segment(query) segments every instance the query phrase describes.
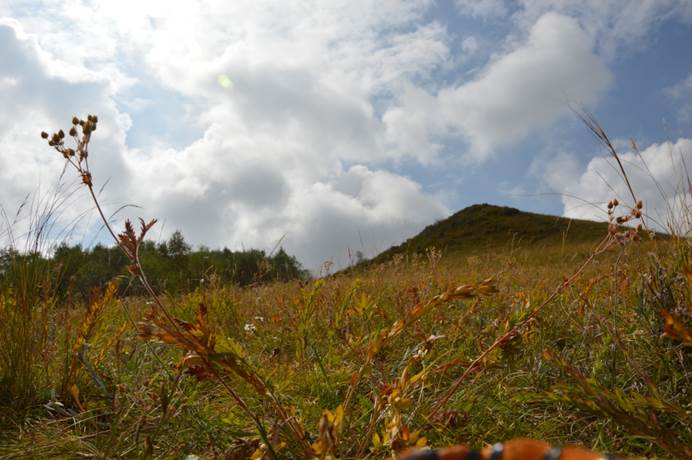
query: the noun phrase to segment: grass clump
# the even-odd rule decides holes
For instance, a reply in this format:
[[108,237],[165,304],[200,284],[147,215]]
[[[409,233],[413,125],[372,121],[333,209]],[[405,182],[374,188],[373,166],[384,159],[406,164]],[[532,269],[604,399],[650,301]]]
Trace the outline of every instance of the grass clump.
[[43,319],[54,315],[56,302],[53,290],[53,274],[37,253],[22,257],[12,251],[6,251],[2,264],[2,277],[0,277],[0,315],[3,325],[0,329],[0,401],[20,407],[30,404],[46,396],[40,392],[52,378],[49,371],[50,363],[45,360],[46,351],[52,347],[52,341],[55,337],[55,325]]

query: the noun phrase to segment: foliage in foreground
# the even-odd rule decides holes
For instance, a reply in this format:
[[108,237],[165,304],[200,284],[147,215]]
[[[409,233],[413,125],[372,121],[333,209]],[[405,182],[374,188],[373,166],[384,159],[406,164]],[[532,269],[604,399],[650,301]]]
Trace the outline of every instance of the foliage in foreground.
[[[270,390],[315,451],[343,458],[385,458],[395,448],[413,444],[479,443],[520,436],[543,438],[555,443],[577,442],[593,449],[636,455],[686,458],[685,449],[692,441],[690,430],[689,360],[690,282],[689,242],[645,243],[601,254],[578,280],[515,335],[486,356],[439,411],[436,406],[473,360],[542,301],[572,264],[561,248],[545,251],[522,250],[483,257],[402,259],[363,273],[307,283],[280,283],[247,289],[214,286],[171,300],[173,315],[186,319],[191,332],[208,331],[217,351],[233,357],[252,379],[233,372],[223,377],[261,421],[279,457],[300,458],[283,418],[263,391]],[[203,368],[182,362],[189,352],[164,344],[176,341],[157,330],[159,341],[143,342],[135,323],[143,319],[147,299],[97,297],[88,305],[56,305],[48,299],[36,299],[30,308],[36,311],[29,324],[19,321],[14,290],[3,290],[1,344],[3,409],[0,457],[70,457],[87,454],[100,458],[180,458],[192,453],[204,458],[240,458],[255,453],[268,455],[255,426],[217,380],[205,378]],[[460,282],[474,282],[493,276],[497,293],[432,300],[440,293],[453,292]],[[23,339],[35,345],[19,349],[16,337],[8,335],[17,324],[27,324]],[[24,383],[11,384],[12,372],[24,373]],[[23,355],[11,361],[12,350]]]
[[[638,242],[639,232],[618,225],[641,216],[637,199],[629,212],[617,216],[618,202],[609,203],[610,226],[601,243],[523,249],[469,256],[429,251],[426,257],[399,258],[366,271],[307,282],[277,283],[245,289],[215,284],[178,297],[162,297],[147,281],[139,251],[153,222],[142,222],[138,231],[128,222],[123,233],[111,232],[130,262],[129,270],[150,295],[144,298],[117,298],[114,283],[85,302],[56,301],[51,275],[27,261],[1,286],[0,314],[8,320],[0,324],[0,447],[0,457],[183,458],[192,454],[203,458],[385,458],[406,447],[467,442],[477,444],[520,436],[543,438],[555,444],[575,442],[594,449],[636,455],[690,458],[692,441],[689,363],[692,267],[689,239]],[[78,150],[65,148],[57,132],[50,141],[74,165],[93,197],[92,180],[86,161],[86,146],[97,119],[76,120],[86,137],[76,136]]]

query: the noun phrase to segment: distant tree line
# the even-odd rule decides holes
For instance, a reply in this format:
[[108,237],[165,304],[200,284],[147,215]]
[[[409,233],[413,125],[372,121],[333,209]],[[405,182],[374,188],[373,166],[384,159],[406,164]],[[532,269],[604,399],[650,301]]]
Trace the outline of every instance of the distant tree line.
[[[294,257],[289,255],[281,248],[273,254],[267,254],[261,250],[232,251],[228,249],[214,250],[204,247],[194,250],[177,230],[168,240],[160,243],[145,241],[142,246],[140,257],[148,279],[155,289],[173,294],[188,292],[210,282],[243,286],[272,281],[284,281],[309,278],[309,274]],[[91,248],[84,248],[80,245],[70,246],[64,243],[57,247],[52,256],[46,257],[37,253],[21,254],[12,249],[0,249],[0,281],[8,271],[10,265],[31,259],[33,264],[39,263],[55,273],[54,279],[57,284],[54,288],[61,294],[78,294],[87,297],[94,288],[101,288],[110,280],[118,276],[128,276],[128,260],[118,247],[108,247],[98,244]],[[121,283],[122,294],[137,295],[144,293],[139,283]]]

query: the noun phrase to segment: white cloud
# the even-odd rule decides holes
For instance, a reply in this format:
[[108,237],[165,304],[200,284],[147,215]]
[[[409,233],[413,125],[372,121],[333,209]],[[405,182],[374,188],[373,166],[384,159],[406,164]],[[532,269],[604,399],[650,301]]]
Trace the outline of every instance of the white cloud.
[[[676,232],[685,233],[692,230],[692,190],[689,190],[689,167],[692,163],[692,139],[682,138],[676,141],[650,145],[640,152],[641,156],[633,152],[624,152],[620,156],[637,199],[643,200],[647,224],[658,229],[672,227]],[[615,162],[611,157],[596,156],[591,159],[585,168],[580,168],[576,157],[562,152],[547,165],[544,178],[554,190],[563,193],[564,215],[570,217],[603,220],[607,217],[605,204],[612,198],[617,198],[622,204],[633,206],[631,196]]]
[[479,48],[479,44],[477,38],[470,36],[463,39],[461,43],[461,48],[464,53],[471,55],[475,53]]
[[136,172],[136,182],[147,184],[146,188],[134,187],[131,192],[135,202],[143,205],[147,213],[155,212],[166,219],[166,235],[180,227],[192,241],[239,247],[272,248],[279,240],[288,251],[297,255],[310,269],[317,269],[324,260],[333,259],[341,266],[348,263],[347,251],[360,250],[370,256],[411,235],[432,221],[448,214],[449,210],[438,197],[425,193],[416,182],[382,170],[372,170],[363,165],[356,165],[343,172],[339,162],[315,156],[315,152],[302,150],[297,146],[286,146],[279,140],[240,138],[224,135],[226,131],[219,127],[211,127],[200,141],[181,151],[160,151],[151,156],[141,152],[128,156],[130,169]]
[[434,136],[459,135],[470,144],[470,157],[479,161],[484,160],[501,148],[518,141],[537,129],[547,126],[563,115],[570,113],[569,103],[579,106],[594,107],[613,79],[610,69],[593,53],[593,43],[589,35],[570,17],[549,13],[541,17],[533,26],[526,42],[491,62],[475,80],[440,90],[434,97],[417,88],[410,89],[402,99],[401,107],[392,109],[383,117],[391,134],[390,140],[401,139],[400,148],[411,146],[419,152],[427,152],[430,156],[440,148]]
[[669,18],[689,22],[692,17],[692,3],[687,0],[640,0],[636,1],[624,0],[521,0],[519,7],[513,16],[514,23],[522,30],[529,30],[539,17],[549,12],[568,15],[577,19],[582,27],[595,41],[598,54],[608,59],[616,57],[618,53],[641,49],[651,37],[651,31]]
[[506,4],[505,0],[456,0],[455,4],[457,8],[462,14],[475,17],[487,18],[498,17],[502,17],[507,15],[509,10]]
[[455,4],[460,14],[483,19],[510,19],[514,31],[507,40],[510,44],[522,40],[526,32],[530,30],[539,18],[548,13],[556,13],[572,17],[579,21],[580,25],[594,40],[597,53],[608,60],[612,60],[620,54],[640,50],[651,40],[651,31],[670,19],[688,24],[692,23],[692,3],[688,0],[538,0],[521,0],[517,1],[499,0],[456,0]]
[[[315,249],[317,254],[331,254],[337,263],[344,264],[347,251],[362,250],[366,256],[371,256],[414,234],[433,221],[448,214],[449,210],[434,197],[421,192],[419,185],[408,179],[383,171],[373,171],[361,166],[356,166],[336,177],[329,183],[318,183],[294,196],[294,205],[287,207],[285,219],[289,226],[286,239],[287,247],[294,248],[299,253],[308,253]],[[314,257],[305,261],[312,266],[321,261]]]
[[678,119],[682,122],[692,120],[692,73],[688,77],[667,88],[664,88],[663,93],[675,103],[679,104],[677,109]]
[[686,78],[675,84],[670,87],[664,89],[664,93],[668,96],[673,99],[684,99],[688,98],[692,96],[692,74]]

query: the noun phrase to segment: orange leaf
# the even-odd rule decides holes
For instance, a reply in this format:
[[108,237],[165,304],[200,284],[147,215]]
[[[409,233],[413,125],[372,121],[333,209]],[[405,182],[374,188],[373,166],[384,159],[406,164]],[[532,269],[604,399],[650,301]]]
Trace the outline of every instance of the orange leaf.
[[692,345],[692,330],[688,329],[681,321],[666,310],[662,309],[660,314],[663,316],[665,321],[664,326],[664,333],[669,336],[681,340],[686,345]]

